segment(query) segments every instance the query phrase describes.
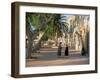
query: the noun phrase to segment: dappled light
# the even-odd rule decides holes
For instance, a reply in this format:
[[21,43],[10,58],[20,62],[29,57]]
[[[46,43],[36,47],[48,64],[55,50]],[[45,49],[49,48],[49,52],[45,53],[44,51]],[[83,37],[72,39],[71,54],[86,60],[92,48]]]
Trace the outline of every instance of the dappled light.
[[[49,62],[52,65],[57,65],[59,64],[55,64],[51,61],[55,60],[59,61],[59,58],[60,56],[64,56],[62,57],[64,58],[60,58],[60,61],[63,60],[65,61],[62,63],[61,61],[61,66],[63,64],[74,64],[74,63],[78,64],[89,63],[89,30],[90,24],[89,26],[90,16],[88,15],[84,15],[66,14],[58,14],[40,13],[26,13],[26,58],[27,66],[41,66],[42,64],[45,65],[49,65]],[[79,62],[79,60],[77,63],[77,58],[78,56],[80,60],[83,60]],[[36,61],[36,65],[29,61]],[[71,59],[69,62],[63,59],[68,59],[68,58]],[[51,60],[47,63],[48,62],[43,62],[41,64],[41,59],[42,61],[46,61]],[[73,61],[76,60],[76,62]],[[66,57],[67,55],[67,58]],[[75,60],[72,60],[73,59]],[[65,58],[64,57],[65,56]]]

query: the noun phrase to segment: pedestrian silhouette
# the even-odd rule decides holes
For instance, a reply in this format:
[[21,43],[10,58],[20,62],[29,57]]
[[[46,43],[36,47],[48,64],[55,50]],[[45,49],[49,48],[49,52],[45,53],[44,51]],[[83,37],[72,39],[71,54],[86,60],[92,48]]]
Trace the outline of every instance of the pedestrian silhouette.
[[86,56],[86,53],[84,47],[82,47],[82,51],[81,52],[82,56]]
[[62,56],[61,55],[62,45],[61,47],[62,42],[60,42],[58,48],[58,56]]
[[65,50],[65,56],[68,56],[69,54],[69,50],[68,45],[66,45]]

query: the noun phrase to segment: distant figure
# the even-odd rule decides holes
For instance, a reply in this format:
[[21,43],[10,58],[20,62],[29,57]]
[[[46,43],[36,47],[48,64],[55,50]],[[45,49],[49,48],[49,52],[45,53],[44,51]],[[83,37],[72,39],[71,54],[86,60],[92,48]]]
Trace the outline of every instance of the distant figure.
[[81,52],[82,56],[83,56],[87,55],[85,54],[85,50],[83,46]]
[[68,56],[69,54],[69,50],[68,45],[66,45],[65,50],[65,56]]
[[58,56],[62,56],[61,55],[62,45],[61,47],[62,42],[60,42],[58,48]]

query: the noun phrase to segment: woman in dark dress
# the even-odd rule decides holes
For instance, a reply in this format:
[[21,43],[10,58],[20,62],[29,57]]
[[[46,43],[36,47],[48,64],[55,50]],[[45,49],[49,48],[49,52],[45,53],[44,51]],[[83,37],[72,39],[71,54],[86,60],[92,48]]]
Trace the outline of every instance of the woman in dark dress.
[[66,45],[65,52],[65,56],[68,56],[69,54],[69,50],[68,45]]
[[62,42],[60,42],[58,48],[58,56],[62,56],[61,55],[62,45],[61,47]]

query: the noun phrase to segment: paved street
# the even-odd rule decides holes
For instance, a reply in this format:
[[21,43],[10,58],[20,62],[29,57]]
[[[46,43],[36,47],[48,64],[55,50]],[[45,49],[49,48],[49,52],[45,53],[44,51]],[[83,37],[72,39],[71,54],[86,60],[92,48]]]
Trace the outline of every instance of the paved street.
[[62,56],[60,57],[57,56],[57,48],[42,48],[36,53],[32,53],[33,58],[29,59],[26,60],[26,67],[33,67],[40,66],[38,67],[45,66],[56,66],[60,65],[58,66],[63,65],[72,65],[85,64],[89,64],[89,57],[87,56],[81,56],[80,51],[76,51],[72,50],[69,51],[69,56],[64,56],[64,47],[62,50]]

